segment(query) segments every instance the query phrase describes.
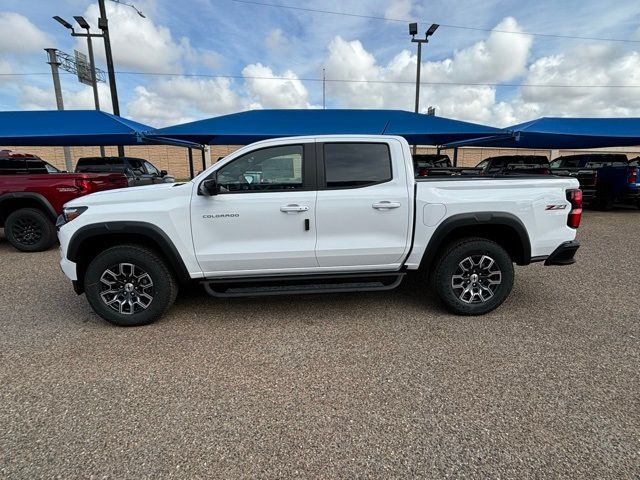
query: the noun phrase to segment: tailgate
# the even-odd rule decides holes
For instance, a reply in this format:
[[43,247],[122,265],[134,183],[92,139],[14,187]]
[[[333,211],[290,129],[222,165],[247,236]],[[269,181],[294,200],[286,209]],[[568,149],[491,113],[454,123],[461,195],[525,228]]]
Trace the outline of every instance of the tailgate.
[[91,191],[99,191],[120,188],[128,187],[128,179],[123,173],[107,173],[103,174],[86,174],[82,176],[91,184]]
[[580,188],[584,189],[585,188],[592,189],[596,187],[597,179],[597,172],[592,169],[567,169],[559,168],[552,170],[553,174],[561,176],[569,176],[577,179],[580,184]]

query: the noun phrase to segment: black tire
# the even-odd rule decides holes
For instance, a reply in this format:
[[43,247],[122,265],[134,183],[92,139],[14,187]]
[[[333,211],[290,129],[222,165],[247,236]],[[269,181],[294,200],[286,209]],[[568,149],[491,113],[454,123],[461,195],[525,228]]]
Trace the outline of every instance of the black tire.
[[48,250],[56,241],[57,237],[55,226],[48,216],[40,210],[33,208],[22,208],[11,213],[7,218],[4,225],[5,231],[5,235],[9,243],[17,249],[26,252],[36,252]]
[[178,290],[176,281],[171,271],[163,259],[150,249],[135,245],[123,245],[110,248],[97,255],[89,265],[84,278],[86,296],[93,310],[101,317],[114,325],[123,326],[142,326],[153,322],[162,316],[174,303]]
[[[514,281],[514,272],[513,261],[504,248],[492,241],[481,238],[463,238],[454,243],[439,257],[432,275],[432,285],[439,298],[451,312],[461,315],[481,315],[492,311],[503,303],[511,291]],[[469,270],[468,275],[464,270],[463,266]],[[489,260],[494,260],[492,265]]]

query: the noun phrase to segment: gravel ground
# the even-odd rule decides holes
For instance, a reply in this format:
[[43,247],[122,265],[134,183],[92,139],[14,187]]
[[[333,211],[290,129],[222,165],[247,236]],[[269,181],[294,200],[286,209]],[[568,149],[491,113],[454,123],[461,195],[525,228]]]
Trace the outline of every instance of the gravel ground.
[[468,477],[483,478],[640,478],[640,331],[639,272],[640,211],[628,209],[606,213],[588,212],[579,235],[583,243],[576,266],[552,269],[538,265],[517,269],[516,288],[500,310],[480,318],[451,317],[422,292],[422,285],[410,282],[395,292],[283,298],[215,300],[196,290],[181,295],[166,317],[156,324],[136,329],[113,328],[91,312],[84,298],[76,296],[57,265],[58,251],[21,255],[0,238],[0,477],[9,478],[250,478],[299,477],[332,478]]

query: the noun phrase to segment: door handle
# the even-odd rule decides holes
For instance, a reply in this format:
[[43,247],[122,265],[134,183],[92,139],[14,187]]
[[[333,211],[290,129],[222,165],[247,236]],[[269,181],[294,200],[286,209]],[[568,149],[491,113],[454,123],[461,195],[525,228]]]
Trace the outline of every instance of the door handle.
[[373,204],[372,206],[374,209],[383,210],[393,209],[401,207],[401,203],[399,202],[381,201]]
[[296,204],[287,204],[289,205],[284,205],[280,207],[280,211],[286,213],[294,213],[305,212],[309,210],[309,206],[303,206]]

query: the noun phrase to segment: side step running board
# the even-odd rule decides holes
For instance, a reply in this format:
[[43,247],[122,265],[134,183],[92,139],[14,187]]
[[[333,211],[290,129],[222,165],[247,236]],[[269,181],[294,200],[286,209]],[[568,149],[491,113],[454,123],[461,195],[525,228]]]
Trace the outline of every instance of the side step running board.
[[206,280],[201,282],[209,295],[220,298],[264,296],[353,292],[382,291],[395,289],[400,285],[406,274],[399,272],[389,273],[367,273],[343,274],[285,276],[219,279],[213,280]]

